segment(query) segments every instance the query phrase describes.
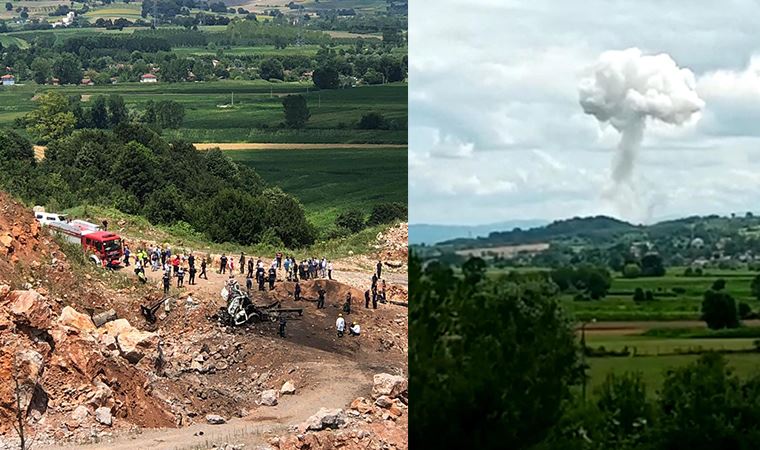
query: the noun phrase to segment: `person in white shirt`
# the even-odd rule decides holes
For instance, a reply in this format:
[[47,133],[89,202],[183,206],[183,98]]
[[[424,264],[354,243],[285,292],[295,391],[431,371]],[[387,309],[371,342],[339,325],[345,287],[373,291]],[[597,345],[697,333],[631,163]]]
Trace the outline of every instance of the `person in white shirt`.
[[338,318],[336,321],[336,326],[338,337],[343,337],[345,329],[345,321],[342,315],[343,314],[339,314]]
[[349,334],[355,336],[359,336],[360,334],[360,326],[355,322],[353,322],[351,327],[349,329]]

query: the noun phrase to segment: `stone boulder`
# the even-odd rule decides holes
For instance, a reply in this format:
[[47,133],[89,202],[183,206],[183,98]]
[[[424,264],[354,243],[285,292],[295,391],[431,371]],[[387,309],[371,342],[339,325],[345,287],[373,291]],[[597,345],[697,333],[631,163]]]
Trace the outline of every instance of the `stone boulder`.
[[[19,399],[22,410],[27,410],[32,401],[39,382],[40,382],[45,365],[43,355],[33,350],[21,350],[17,350],[8,360],[11,365],[15,359],[16,368],[8,371],[9,375],[15,372],[15,376],[19,383],[18,388]],[[11,400],[14,396],[14,389],[8,389],[8,393],[11,394]],[[0,403],[4,403],[4,399],[0,399]],[[9,382],[8,388],[11,387]]]
[[295,394],[296,390],[296,389],[292,380],[287,380],[283,385],[280,390],[280,394],[285,395],[290,395]]
[[71,417],[74,421],[79,422],[86,420],[89,415],[89,411],[87,407],[83,405],[78,405],[74,410],[71,415]]
[[72,330],[81,333],[87,333],[96,329],[91,319],[86,315],[78,312],[70,306],[63,307],[63,309],[57,321],[58,324],[68,330]]
[[111,408],[107,407],[100,407],[95,410],[95,417],[96,421],[102,424],[107,426],[111,426],[113,421],[111,410]]
[[383,395],[378,397],[375,401],[375,405],[376,405],[382,408],[389,408],[394,404],[392,399],[385,395]]
[[358,397],[350,404],[350,408],[364,414],[372,412],[373,408],[372,404],[368,400],[363,397]]
[[306,431],[310,430],[317,431],[327,428],[331,428],[336,429],[342,426],[346,423],[346,419],[344,411],[341,409],[329,409],[323,407],[316,413],[307,419],[302,428]]
[[278,402],[277,391],[272,389],[270,390],[266,390],[261,392],[261,397],[260,401],[261,405],[270,406],[276,406]]
[[206,421],[210,424],[214,425],[218,425],[226,423],[226,421],[222,416],[214,414],[210,414],[206,415]]
[[117,320],[110,321],[106,323],[101,327],[99,331],[106,333],[114,337],[118,337],[122,332],[126,332],[131,331],[135,328],[131,326],[131,325],[127,319],[115,319]]
[[53,313],[45,298],[37,292],[33,290],[27,290],[25,291],[12,291],[8,296],[10,307],[10,311],[15,321],[21,323],[28,325],[34,328],[44,330],[50,327]]
[[106,323],[117,319],[117,315],[114,309],[108,310],[95,315],[92,318],[93,322],[96,327],[100,327]]
[[384,395],[391,398],[395,398],[406,392],[408,389],[408,381],[403,377],[384,373],[374,375],[372,395],[374,399]]
[[155,333],[140,331],[135,329],[120,333],[116,338],[118,347],[122,356],[132,363],[135,364],[148,354],[153,352],[157,348],[158,342],[158,337]]

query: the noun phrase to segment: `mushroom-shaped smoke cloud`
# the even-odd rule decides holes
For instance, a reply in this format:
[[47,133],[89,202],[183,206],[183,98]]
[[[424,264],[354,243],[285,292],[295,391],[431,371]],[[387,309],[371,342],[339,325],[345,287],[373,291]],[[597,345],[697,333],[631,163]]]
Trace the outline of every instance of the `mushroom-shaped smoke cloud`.
[[648,117],[677,126],[683,125],[705,106],[695,90],[695,76],[689,69],[680,68],[668,54],[644,55],[637,47],[620,51],[609,51],[602,53],[590,76],[582,80],[579,87],[580,103],[585,113],[595,116],[602,123],[609,123],[622,134],[612,175],[615,184],[630,181],[637,151],[640,146]]

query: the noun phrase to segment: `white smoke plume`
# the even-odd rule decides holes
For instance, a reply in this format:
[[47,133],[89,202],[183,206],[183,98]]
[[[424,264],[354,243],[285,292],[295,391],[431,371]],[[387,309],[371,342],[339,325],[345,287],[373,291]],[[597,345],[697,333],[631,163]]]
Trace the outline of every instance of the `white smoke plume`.
[[612,175],[613,181],[617,184],[631,180],[637,152],[642,140],[648,118],[678,126],[683,125],[704,108],[704,102],[697,94],[694,74],[688,69],[679,67],[668,54],[644,55],[637,47],[620,51],[609,51],[602,53],[590,76],[580,81],[579,89],[580,103],[585,113],[595,116],[599,122],[611,124],[621,135]]

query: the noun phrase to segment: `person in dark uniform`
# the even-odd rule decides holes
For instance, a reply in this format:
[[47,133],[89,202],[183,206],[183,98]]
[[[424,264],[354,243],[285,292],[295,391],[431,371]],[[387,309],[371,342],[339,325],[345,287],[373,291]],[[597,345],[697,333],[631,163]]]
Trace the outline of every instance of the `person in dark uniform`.
[[241,252],[241,253],[239,261],[239,266],[240,274],[243,274],[245,269],[245,259],[244,252]]
[[220,259],[220,268],[219,273],[222,274],[226,273],[226,268],[228,259],[227,258],[225,254],[222,254],[221,258]]
[[318,294],[317,309],[321,309],[324,308],[325,298],[326,291],[321,287],[320,287],[318,291]]
[[195,281],[196,269],[194,265],[190,265],[189,270],[189,279],[188,281],[190,285],[195,285]]
[[254,262],[252,257],[248,259],[247,268],[248,271],[247,278],[253,278],[254,266]]
[[207,280],[208,280],[206,272],[206,269],[207,263],[205,258],[203,258],[201,264],[201,272],[199,276],[199,278],[203,278]]
[[372,287],[376,289],[378,278],[376,274],[373,274],[372,281]]
[[177,281],[177,287],[183,287],[184,285],[184,270],[181,266],[177,269],[176,273]]
[[377,293],[376,288],[373,292],[372,301],[373,309],[377,309],[378,296]]
[[[264,281],[264,268],[260,266],[257,269],[256,276],[257,282],[260,286],[263,285]],[[264,289],[259,289],[262,290]]]
[[165,295],[169,293],[171,275],[168,271],[164,271],[163,278],[163,283],[164,293]]
[[268,280],[269,282],[269,289],[274,291],[274,287],[276,278],[276,270],[274,267],[270,267],[269,272]]
[[265,278],[262,273],[262,275],[259,276],[257,280],[258,282],[258,290],[261,291],[265,291]]
[[348,292],[346,296],[346,300],[344,304],[344,308],[343,308],[347,315],[351,313],[351,308],[352,296],[350,292]]
[[366,290],[364,294],[365,298],[365,308],[369,308],[370,296],[370,290]]
[[382,264],[379,260],[376,266],[377,278],[383,278],[381,277],[382,269]]
[[278,333],[280,337],[285,338],[286,320],[286,319],[284,315],[280,315],[279,322],[279,333]]
[[194,268],[195,258],[193,254],[190,254],[188,257],[187,261],[190,268]]
[[294,290],[294,300],[296,301],[300,301],[301,297],[301,287],[299,282],[296,282]]

